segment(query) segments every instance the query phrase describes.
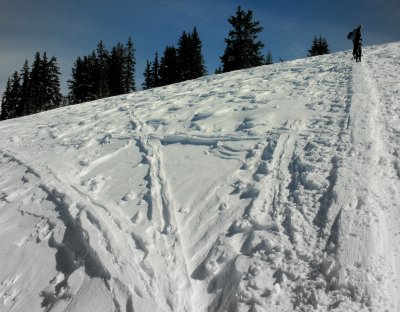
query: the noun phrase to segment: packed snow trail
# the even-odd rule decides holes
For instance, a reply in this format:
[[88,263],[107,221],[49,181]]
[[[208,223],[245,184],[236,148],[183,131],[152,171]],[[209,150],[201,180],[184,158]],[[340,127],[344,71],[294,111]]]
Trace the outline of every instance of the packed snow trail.
[[400,307],[400,132],[399,111],[400,93],[399,42],[388,45],[364,48],[363,63],[353,63],[350,51],[206,77],[165,87],[78,105],[0,123],[2,138],[0,142],[0,238],[2,245],[0,256],[0,311],[192,311],[398,311]]

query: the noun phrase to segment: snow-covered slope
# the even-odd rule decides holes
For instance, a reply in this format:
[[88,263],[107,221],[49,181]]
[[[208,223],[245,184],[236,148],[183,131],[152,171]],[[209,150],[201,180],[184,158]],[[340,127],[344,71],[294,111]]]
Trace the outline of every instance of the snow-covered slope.
[[203,78],[170,86],[92,102],[0,123],[0,311],[7,311],[311,311],[400,311],[400,106],[400,43],[365,48],[363,63],[352,62],[350,51]]

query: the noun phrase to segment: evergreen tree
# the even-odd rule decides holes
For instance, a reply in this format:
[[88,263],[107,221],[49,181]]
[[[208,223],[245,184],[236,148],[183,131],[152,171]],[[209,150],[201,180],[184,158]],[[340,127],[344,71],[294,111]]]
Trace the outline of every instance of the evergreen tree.
[[99,95],[100,77],[100,73],[97,56],[93,50],[92,54],[83,57],[84,83],[83,87],[84,97],[82,102],[86,102],[96,100],[101,97]]
[[318,40],[316,34],[313,39],[312,45],[310,49],[308,50],[308,54],[307,56],[309,57],[318,55]]
[[330,52],[327,41],[324,37],[320,36],[319,39],[319,51],[320,55],[329,54]]
[[4,120],[8,119],[10,109],[8,100],[10,96],[11,88],[11,78],[8,78],[6,88],[1,99],[1,107],[0,120]]
[[179,69],[178,62],[177,51],[175,47],[171,46],[167,46],[164,51],[163,57],[161,58],[159,72],[160,81],[160,85],[167,85],[175,83],[180,81]]
[[216,69],[215,69],[214,73],[217,74],[219,74],[223,73],[222,67],[220,66]]
[[43,73],[42,75],[43,79],[42,82],[44,85],[44,95],[42,99],[42,110],[47,110],[57,108],[59,107],[61,102],[62,96],[60,90],[60,82],[59,77],[60,73],[56,57],[52,56],[49,60],[45,52],[42,61],[42,69]]
[[136,90],[135,82],[134,78],[135,68],[135,64],[136,64],[134,55],[135,51],[131,37],[130,36],[128,42],[126,46],[126,50],[125,71],[124,75],[125,81],[125,93],[128,93]]
[[3,94],[2,103],[2,109],[1,118],[2,120],[9,119],[22,116],[18,114],[20,110],[21,98],[21,82],[20,84],[21,78],[16,70],[13,75],[8,79],[5,93]]
[[180,81],[183,81],[191,79],[191,67],[190,69],[191,57],[190,38],[188,34],[184,31],[183,32],[178,42],[178,51],[177,49],[178,57],[178,62],[179,69]]
[[79,56],[74,63],[72,70],[72,79],[71,79],[67,81],[70,92],[69,96],[70,96],[72,105],[73,104],[80,103],[83,97],[82,98],[83,90],[82,92],[83,85],[82,87],[83,66],[83,62],[82,60]]
[[21,78],[18,73],[19,72],[15,71],[11,79],[11,90],[8,101],[11,108],[9,116],[9,118],[21,117],[22,115],[21,113],[20,115],[21,107]]
[[125,83],[125,78],[124,74],[125,70],[125,51],[123,45],[119,43],[112,48],[109,64],[109,83],[110,95],[112,96],[124,94],[126,92]]
[[226,44],[225,52],[221,58],[223,72],[253,67],[258,66],[263,64],[263,58],[261,51],[264,45],[261,41],[257,41],[257,36],[263,29],[258,21],[253,21],[253,13],[250,9],[246,12],[242,10],[240,6],[236,10],[236,15],[229,18],[228,22],[232,25],[233,29],[229,32],[228,36],[225,40]]
[[204,64],[204,60],[201,49],[202,48],[202,44],[196,28],[197,27],[195,27],[190,35],[190,52],[192,57],[191,58],[191,79],[195,79],[204,76],[207,72]]
[[313,40],[311,48],[308,51],[307,57],[308,56],[309,57],[327,54],[331,53],[330,52],[326,39],[320,35],[318,39],[316,35],[315,35]]
[[21,74],[22,83],[21,86],[21,103],[20,108],[18,113],[20,117],[21,116],[22,116],[30,114],[29,109],[29,104],[31,100],[30,97],[30,70],[28,60],[25,60]]
[[41,111],[41,107],[44,90],[44,86],[42,83],[43,78],[42,71],[42,62],[41,57],[39,52],[36,52],[35,57],[30,74],[30,95],[31,101],[29,104],[29,114],[33,114]]
[[272,54],[271,51],[268,51],[267,55],[266,55],[264,63],[265,65],[269,65],[273,64]]
[[84,57],[84,61],[86,73],[86,80],[87,78],[86,87],[86,101],[96,100],[100,98],[100,87],[99,89],[100,83],[100,72],[99,61],[94,50],[91,55]]
[[85,102],[97,99],[99,91],[99,82],[100,80],[98,62],[95,54],[93,53],[89,56],[85,56],[82,60],[79,56],[77,59],[72,70],[72,80],[68,80],[69,87],[71,91],[70,96],[73,104]]
[[151,68],[152,68],[152,64],[147,59],[146,63],[146,67],[143,76],[144,74],[144,81],[142,84],[143,90],[145,90],[153,88],[153,74]]
[[27,59],[20,74],[16,71],[10,79],[10,83],[7,87],[2,99],[4,103],[5,110],[2,118],[9,118],[18,117],[39,112],[57,107],[59,107],[62,97],[60,91],[59,71],[56,58],[48,58],[45,51],[41,57],[39,52],[36,52],[31,71]]
[[12,118],[12,106],[10,100],[9,102],[11,90],[11,78],[9,77],[7,81],[6,88],[5,92],[3,94],[1,104],[1,109],[0,120],[5,120],[11,118]]
[[35,59],[33,63],[29,81],[30,85],[30,96],[31,100],[29,104],[29,113],[35,113],[54,108],[59,107],[61,100],[60,84],[59,77],[60,74],[56,58],[54,57],[48,59],[46,52],[44,52],[42,58],[38,51],[35,55]]
[[96,53],[97,53],[98,75],[98,90],[97,92],[98,98],[103,98],[109,96],[110,92],[109,91],[109,76],[108,71],[109,57],[110,59],[109,53],[106,48],[103,42],[101,40],[97,46]]
[[152,86],[153,88],[158,87],[160,86],[160,82],[159,69],[160,69],[159,65],[158,56],[158,52],[156,52],[154,60],[152,64],[151,72],[152,76]]
[[202,44],[200,39],[196,28],[194,28],[192,33],[188,34],[184,31],[179,39],[178,44],[178,51],[177,49],[180,78],[181,82],[182,81],[193,79],[204,76],[206,72],[204,61],[201,49],[202,48]]
[[96,49],[91,55],[77,58],[72,71],[72,79],[68,81],[70,92],[70,96],[72,103],[79,103],[96,99],[123,94],[135,91],[135,82],[134,78],[135,66],[134,47],[131,37],[125,46],[120,43],[113,47],[110,53],[106,48],[102,40],[100,41]]

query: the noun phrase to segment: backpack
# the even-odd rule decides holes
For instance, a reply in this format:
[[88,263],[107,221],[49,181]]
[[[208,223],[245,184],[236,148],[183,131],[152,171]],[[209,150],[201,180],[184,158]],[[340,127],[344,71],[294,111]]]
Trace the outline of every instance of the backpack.
[[347,36],[347,39],[352,40],[356,39],[355,38],[355,30],[354,30],[350,32],[349,32]]

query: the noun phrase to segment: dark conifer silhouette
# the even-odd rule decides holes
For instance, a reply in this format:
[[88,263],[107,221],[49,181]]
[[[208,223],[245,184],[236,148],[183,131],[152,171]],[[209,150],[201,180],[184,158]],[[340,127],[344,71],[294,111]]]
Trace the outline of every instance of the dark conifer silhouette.
[[182,81],[199,78],[205,75],[206,71],[204,63],[204,59],[201,51],[202,45],[201,41],[196,28],[194,28],[192,32],[188,34],[184,31],[178,41],[178,47],[177,51],[178,55],[178,60],[180,76],[180,81]]
[[131,38],[129,38],[125,47],[121,42],[114,46],[109,53],[102,40],[100,41],[96,49],[91,55],[77,58],[72,71],[72,79],[68,81],[70,91],[70,95],[72,103],[79,103],[96,99],[128,93],[136,90],[134,75],[135,71],[135,49]]
[[41,57],[39,52],[36,52],[34,60],[32,66],[30,74],[30,98],[31,100],[29,104],[29,110],[31,114],[35,113],[40,111],[40,108],[42,101],[44,91],[43,90],[43,86],[41,82],[43,78],[42,71],[42,62]]
[[47,110],[57,108],[59,107],[62,99],[62,96],[60,90],[60,80],[59,78],[60,74],[58,65],[56,57],[52,56],[49,60],[43,60],[43,67],[44,77],[43,82],[47,87],[45,90],[42,109]]
[[250,9],[246,12],[239,6],[236,11],[236,15],[229,18],[228,21],[232,26],[233,29],[229,32],[228,36],[225,40],[226,44],[225,53],[221,56],[222,66],[222,71],[225,72],[258,66],[263,64],[264,60],[261,51],[264,46],[262,42],[257,40],[258,35],[263,29],[258,21],[253,21],[253,13]]
[[327,41],[325,38],[320,35],[319,37],[315,36],[314,37],[311,48],[308,51],[307,57],[308,56],[309,57],[327,54],[331,53],[330,52]]
[[54,108],[59,107],[61,100],[60,84],[59,77],[60,74],[56,58],[54,57],[48,59],[46,52],[44,52],[41,58],[39,51],[35,55],[35,59],[32,65],[29,82],[30,86],[30,101],[26,104],[30,106],[28,110],[31,113],[35,113]]
[[22,116],[30,114],[29,108],[30,98],[30,72],[29,63],[26,59],[21,72],[21,81],[22,79],[21,87],[21,101],[18,114],[20,116]]
[[128,93],[136,90],[134,75],[135,71],[135,63],[136,65],[135,57],[134,55],[135,51],[131,37],[130,36],[126,45],[125,57],[126,57],[124,69],[124,80],[125,93]]
[[97,76],[98,84],[98,93],[97,91],[98,98],[103,98],[109,96],[110,92],[109,91],[109,80],[108,71],[109,57],[109,53],[106,48],[102,40],[98,43],[96,51],[98,70],[98,78]]
[[17,117],[22,116],[22,111],[21,113],[22,108],[21,99],[21,79],[17,71],[16,70],[12,76],[11,83],[11,87],[9,100],[11,108],[10,113],[10,118],[14,118]]
[[152,87],[159,87],[160,85],[160,78],[159,73],[160,67],[158,57],[158,52],[156,52],[154,60],[152,64],[151,72],[152,76]]
[[79,103],[94,100],[98,98],[99,86],[99,73],[97,65],[98,65],[97,60],[93,53],[89,56],[84,56],[82,60],[79,56],[74,64],[72,71],[72,79],[68,81],[69,87],[71,90],[70,94],[72,103]]
[[151,61],[150,63],[147,59],[146,63],[146,67],[143,76],[144,74],[144,82],[142,83],[142,87],[144,91],[145,90],[153,88],[153,76],[151,68],[152,66]]
[[202,44],[198,33],[196,27],[194,27],[193,32],[189,35],[191,60],[190,61],[191,65],[191,69],[190,74],[191,78],[189,79],[195,79],[203,76],[207,73],[204,63],[205,65],[204,59],[202,53]]
[[180,81],[179,67],[178,60],[177,51],[175,47],[171,46],[167,46],[164,51],[163,55],[160,62],[159,74],[160,80],[160,85],[167,85],[175,83]]
[[271,51],[268,51],[267,55],[266,55],[264,63],[265,65],[269,65],[273,64],[273,60]]
[[6,89],[2,96],[1,105],[1,109],[0,120],[5,120],[11,118],[12,112],[11,114],[12,107],[9,100],[10,99],[11,85],[11,78],[9,77],[7,81],[6,88]]
[[189,34],[187,34],[185,30],[182,34],[178,41],[178,49],[177,51],[178,55],[179,69],[180,77],[180,81],[184,81],[190,79],[191,79],[190,66],[191,56],[190,49],[191,51],[190,44],[190,39]]
[[19,105],[20,101],[21,90],[20,79],[18,72],[14,72],[14,74],[8,79],[5,92],[4,92],[2,100],[2,105],[1,120],[11,119],[17,117],[17,109]]
[[109,83],[110,95],[113,96],[118,95],[126,93],[124,72],[125,68],[125,51],[123,45],[119,43],[115,46],[114,46],[111,52],[109,64],[109,77],[110,85]]
[[45,51],[42,57],[38,51],[30,70],[28,60],[26,60],[20,74],[16,71],[8,81],[6,90],[3,95],[2,100],[2,108],[1,119],[6,119],[24,116],[35,113],[54,108],[59,107],[62,99],[60,91],[59,70],[55,57],[48,58]]

